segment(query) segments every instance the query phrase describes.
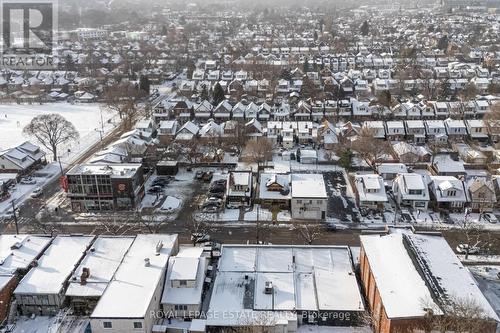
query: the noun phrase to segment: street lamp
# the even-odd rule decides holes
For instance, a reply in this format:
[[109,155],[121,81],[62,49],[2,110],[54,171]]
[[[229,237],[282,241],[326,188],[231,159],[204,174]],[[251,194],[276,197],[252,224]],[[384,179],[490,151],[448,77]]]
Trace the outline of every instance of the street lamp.
[[19,233],[18,222],[16,212],[17,208],[15,207],[15,203],[13,199],[11,202],[13,213],[14,223],[15,221],[16,235],[20,234]]

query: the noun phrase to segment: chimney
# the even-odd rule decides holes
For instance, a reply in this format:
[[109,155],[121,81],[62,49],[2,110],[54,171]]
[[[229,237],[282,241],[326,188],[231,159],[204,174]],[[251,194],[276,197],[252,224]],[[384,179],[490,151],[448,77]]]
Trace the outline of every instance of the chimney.
[[87,281],[87,280],[90,276],[90,269],[86,267],[83,267],[82,272],[80,278],[80,284],[82,285],[86,285]]
[[162,248],[163,248],[163,242],[161,241],[159,241],[156,246],[156,256],[159,256]]
[[144,261],[145,268],[146,267],[150,267],[150,259],[149,258],[145,258]]

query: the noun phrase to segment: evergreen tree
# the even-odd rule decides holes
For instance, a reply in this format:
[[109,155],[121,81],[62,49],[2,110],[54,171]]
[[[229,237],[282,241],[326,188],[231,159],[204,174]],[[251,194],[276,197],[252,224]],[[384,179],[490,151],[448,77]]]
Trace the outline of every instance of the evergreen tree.
[[213,102],[214,105],[216,106],[225,99],[225,94],[224,90],[219,83],[216,83],[214,87],[212,96]]
[[150,85],[151,85],[149,80],[147,76],[144,75],[140,77],[139,84],[139,89],[149,95],[150,93]]
[[342,151],[339,157],[339,161],[338,162],[341,167],[348,171],[351,169],[352,165],[352,160],[353,154],[352,152],[349,148],[343,151]]
[[368,21],[364,21],[362,25],[361,26],[360,30],[362,35],[365,36],[367,36],[369,33],[370,28],[369,25]]

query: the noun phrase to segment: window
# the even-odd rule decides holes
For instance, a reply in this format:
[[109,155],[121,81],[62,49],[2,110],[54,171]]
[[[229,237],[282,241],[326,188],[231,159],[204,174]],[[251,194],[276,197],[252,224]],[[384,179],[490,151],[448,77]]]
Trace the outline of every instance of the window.
[[104,322],[103,323],[103,328],[107,329],[111,329],[112,327],[112,323],[108,321]]
[[142,322],[134,322],[133,324],[133,328],[136,329],[142,329],[143,327]]

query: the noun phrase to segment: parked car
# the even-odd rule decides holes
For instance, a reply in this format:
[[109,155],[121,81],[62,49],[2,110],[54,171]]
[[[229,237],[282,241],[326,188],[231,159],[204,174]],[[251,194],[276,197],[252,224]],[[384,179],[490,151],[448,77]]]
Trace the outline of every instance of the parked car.
[[35,188],[32,192],[30,196],[33,198],[37,198],[41,196],[43,193],[42,189],[40,187],[36,187],[38,188]]
[[149,193],[147,194],[152,194],[161,193],[163,192],[163,188],[161,186],[155,185],[157,186],[153,186],[149,188],[147,192]]
[[210,235],[203,233],[192,233],[191,236],[191,240],[195,242],[196,243],[202,243],[210,241]]
[[225,191],[225,186],[214,186],[210,188],[209,191],[211,194],[216,193],[224,193]]
[[36,184],[36,180],[30,177],[25,177],[27,178],[22,178],[20,182],[22,184],[27,185],[31,185]]
[[168,185],[169,181],[167,178],[157,178],[152,182],[152,186],[159,186],[163,187],[167,185]]
[[205,200],[206,203],[215,203],[219,204],[222,203],[222,199],[215,197],[210,197]]
[[215,193],[210,193],[210,196],[213,197],[220,199],[223,199],[224,197],[224,192],[219,192]]
[[204,182],[209,182],[211,181],[213,177],[213,172],[211,171],[209,171],[204,173],[202,178]]
[[494,224],[496,224],[498,221],[497,217],[494,214],[490,213],[484,213],[482,217],[488,222]]
[[202,171],[197,171],[195,175],[195,177],[197,180],[201,180],[203,178],[204,174],[204,172]]
[[227,186],[226,185],[227,181],[224,179],[219,179],[217,180],[216,180],[212,182],[212,186],[217,185]]
[[457,252],[461,254],[475,254],[479,253],[480,249],[479,247],[475,246],[470,246],[467,244],[459,244],[456,249]]

